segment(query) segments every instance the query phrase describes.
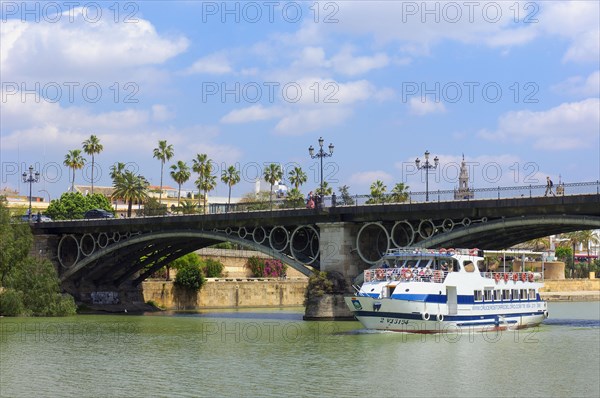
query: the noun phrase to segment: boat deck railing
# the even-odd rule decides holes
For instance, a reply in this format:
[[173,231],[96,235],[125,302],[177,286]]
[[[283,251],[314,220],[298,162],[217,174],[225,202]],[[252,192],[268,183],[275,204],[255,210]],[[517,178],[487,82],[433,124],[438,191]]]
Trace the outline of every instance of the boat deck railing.
[[480,272],[481,276],[491,279],[495,280],[497,282],[503,281],[507,282],[512,281],[516,282],[519,281],[525,282],[527,281],[531,282],[543,279],[541,273],[527,272]]
[[[422,268],[377,268],[364,271],[364,282],[371,282],[396,281],[401,282],[422,282],[443,283],[448,275],[448,271],[426,269]],[[503,281],[507,282],[511,281],[515,282],[519,281],[526,282],[531,282],[541,280],[543,276],[539,273],[529,272],[480,272],[480,276],[499,282]]]
[[367,282],[391,281],[406,282],[422,282],[443,283],[448,273],[448,271],[426,269],[422,268],[403,268],[380,268],[365,270],[364,273],[364,281]]

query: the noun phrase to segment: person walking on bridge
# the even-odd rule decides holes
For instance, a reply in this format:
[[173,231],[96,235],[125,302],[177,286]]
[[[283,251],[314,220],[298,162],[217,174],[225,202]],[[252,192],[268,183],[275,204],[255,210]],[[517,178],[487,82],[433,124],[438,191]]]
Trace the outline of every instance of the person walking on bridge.
[[549,176],[547,176],[547,180],[546,189],[544,196],[546,197],[549,193],[553,195],[554,196],[556,196],[554,192],[552,191],[553,183]]

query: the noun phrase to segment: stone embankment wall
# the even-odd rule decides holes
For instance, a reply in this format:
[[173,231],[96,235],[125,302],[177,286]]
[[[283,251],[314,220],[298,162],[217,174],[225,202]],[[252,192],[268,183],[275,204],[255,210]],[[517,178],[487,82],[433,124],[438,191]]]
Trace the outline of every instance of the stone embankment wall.
[[190,294],[175,287],[172,281],[164,281],[150,280],[143,282],[144,301],[152,300],[162,308],[173,310],[189,310],[201,308],[231,308],[254,307],[278,307],[303,306],[308,279],[288,279],[284,280],[274,279],[209,279],[197,294]]

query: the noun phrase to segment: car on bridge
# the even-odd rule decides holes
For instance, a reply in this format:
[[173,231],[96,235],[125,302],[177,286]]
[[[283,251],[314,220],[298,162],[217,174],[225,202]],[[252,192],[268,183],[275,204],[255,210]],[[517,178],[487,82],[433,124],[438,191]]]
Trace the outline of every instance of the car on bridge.
[[[49,217],[44,215],[32,214],[31,217],[31,221],[34,222],[38,222],[38,215],[39,217],[39,222],[49,222],[53,220]],[[21,221],[25,222],[29,222],[29,216],[30,215],[26,214],[22,216],[21,217]]]
[[110,218],[114,218],[114,214],[112,212],[102,209],[93,209],[85,212],[84,217],[86,219],[97,219]]

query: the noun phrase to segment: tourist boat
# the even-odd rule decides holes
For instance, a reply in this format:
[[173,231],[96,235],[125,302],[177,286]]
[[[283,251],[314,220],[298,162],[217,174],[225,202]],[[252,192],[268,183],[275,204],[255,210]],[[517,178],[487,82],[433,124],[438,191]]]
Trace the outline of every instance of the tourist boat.
[[419,333],[439,333],[514,329],[537,326],[548,316],[547,303],[540,299],[539,290],[543,285],[540,274],[529,272],[484,272],[483,252],[477,249],[429,249],[408,248],[388,250],[375,267],[364,271],[363,276],[364,280],[360,288],[355,286],[356,295],[344,298],[348,307],[359,321],[368,329],[386,330]]

